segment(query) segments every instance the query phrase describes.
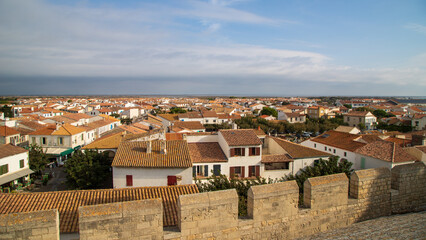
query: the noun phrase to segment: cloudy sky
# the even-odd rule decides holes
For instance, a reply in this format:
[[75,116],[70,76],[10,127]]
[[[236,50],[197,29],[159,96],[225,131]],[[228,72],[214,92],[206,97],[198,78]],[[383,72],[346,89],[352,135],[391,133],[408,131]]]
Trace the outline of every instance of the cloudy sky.
[[30,95],[49,94],[54,95],[119,94],[270,95],[282,96],[307,95],[345,95],[426,96],[426,0],[345,1],[237,0],[213,0],[127,1],[87,0],[81,1],[59,0],[0,0],[0,95]]

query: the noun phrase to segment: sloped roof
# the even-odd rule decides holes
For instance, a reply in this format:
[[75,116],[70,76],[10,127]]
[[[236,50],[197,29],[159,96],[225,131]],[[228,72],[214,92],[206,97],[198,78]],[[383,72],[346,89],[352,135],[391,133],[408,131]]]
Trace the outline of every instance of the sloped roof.
[[184,128],[192,130],[205,129],[205,127],[198,121],[178,121],[173,124],[173,127]]
[[180,120],[179,119],[178,114],[158,114],[158,116],[172,122]]
[[272,137],[272,139],[282,147],[293,159],[304,158],[326,157],[332,156],[332,154],[327,153],[314,149],[295,143],[278,138]]
[[258,137],[253,129],[241,129],[223,130],[223,129],[219,131],[222,135],[229,146],[240,146],[257,145],[261,145],[262,143],[260,139]]
[[28,152],[29,151],[25,149],[20,147],[9,144],[2,144],[4,145],[0,145],[0,159],[3,158],[11,156],[22,153]]
[[355,153],[357,153],[368,156],[385,161],[398,163],[403,162],[415,161],[416,159],[397,144],[393,142],[384,141],[380,140],[368,144],[356,150]]
[[194,185],[177,185],[179,186],[159,187],[145,187],[133,188],[88,190],[66,191],[45,192],[37,193],[0,193],[0,214],[27,212],[54,209],[58,209],[60,221],[60,233],[71,233],[78,232],[79,228],[78,217],[78,208],[82,206],[121,202],[148,199],[162,198],[163,204],[163,226],[172,226],[177,225],[177,202],[179,195],[191,194],[198,193],[198,188]]
[[187,142],[183,140],[174,140],[166,141],[166,146],[167,154],[162,154],[160,151],[160,140],[151,141],[152,145],[152,149],[151,153],[147,153],[147,141],[122,141],[119,146],[116,154],[112,163],[112,167],[130,167],[153,168],[185,168],[192,167],[192,162],[190,156]]
[[59,129],[54,131],[51,135],[74,135],[85,131],[84,129],[77,127],[74,126],[70,124],[63,124]]
[[123,138],[123,134],[121,133],[116,133],[111,135],[110,135],[100,138],[89,144],[83,147],[83,149],[117,149],[119,145]]
[[293,159],[285,154],[271,154],[269,155],[262,155],[261,162],[264,163],[278,163],[289,162],[293,162]]
[[7,126],[0,126],[0,136],[9,136],[18,134],[21,133],[16,130]]
[[330,146],[350,151],[354,151],[359,148],[364,146],[366,144],[364,143],[355,141],[353,141],[361,136],[353,134],[352,134],[331,130],[324,133],[317,137],[310,139],[311,141],[324,144]]
[[199,143],[189,143],[188,145],[191,158],[193,163],[201,163],[222,162],[227,162],[227,159],[220,146],[217,142],[201,142]]

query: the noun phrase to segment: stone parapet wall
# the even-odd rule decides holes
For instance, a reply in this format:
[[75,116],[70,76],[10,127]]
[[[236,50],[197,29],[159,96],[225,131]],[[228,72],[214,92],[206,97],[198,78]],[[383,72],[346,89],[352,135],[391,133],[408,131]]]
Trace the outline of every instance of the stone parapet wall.
[[[80,207],[80,239],[292,239],[347,226],[357,222],[397,213],[426,210],[426,192],[425,165],[421,163],[397,166],[391,171],[386,168],[359,170],[353,173],[349,180],[344,173],[308,179],[304,185],[304,200],[307,207],[298,207],[299,191],[296,181],[291,181],[265,185],[252,186],[248,193],[248,217],[238,218],[238,196],[235,189],[179,196],[177,207],[178,228],[163,230],[163,212],[161,200],[156,199]],[[24,224],[15,221],[12,215],[0,215],[0,239],[19,234]],[[57,220],[37,225],[29,225],[31,230],[46,226],[48,232],[53,223],[58,224]]]
[[47,210],[45,211],[40,211],[24,213],[16,213],[6,214],[0,215],[0,239],[10,239],[17,240],[22,239],[45,240],[54,240],[59,239],[59,214],[57,210]]
[[419,162],[413,164],[407,165],[403,165],[397,166],[392,169],[392,213],[396,214],[399,213],[404,213],[416,211],[426,211],[426,168],[424,163]]
[[79,219],[80,239],[84,240],[105,239],[162,239],[163,231],[163,212],[161,199],[150,199],[148,200],[132,201],[126,202],[106,204],[87,206],[83,206],[79,208]]

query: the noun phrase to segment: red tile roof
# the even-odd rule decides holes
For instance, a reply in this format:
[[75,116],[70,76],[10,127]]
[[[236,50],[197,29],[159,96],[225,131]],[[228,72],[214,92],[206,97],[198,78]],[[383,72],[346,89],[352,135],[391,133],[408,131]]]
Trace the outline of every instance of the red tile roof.
[[147,153],[147,142],[143,141],[122,141],[119,146],[116,154],[112,163],[112,167],[133,167],[156,168],[185,168],[192,167],[192,162],[189,153],[187,142],[183,140],[177,140],[165,141],[167,153],[166,154],[160,153],[160,147],[161,141],[159,140],[151,141],[152,145],[152,149],[151,153]]
[[232,130],[220,130],[220,132],[229,146],[240,146],[257,145],[261,145],[262,143],[260,139],[258,137],[253,129],[234,129]]
[[5,126],[0,126],[0,136],[4,136],[2,137],[9,136],[18,134],[20,133],[16,130],[12,128]]
[[188,145],[191,158],[193,163],[202,163],[223,162],[227,162],[227,159],[221,148],[219,144],[215,142],[204,142],[200,143],[189,143]]
[[164,213],[163,214],[163,222],[164,226],[172,226],[177,225],[177,202],[179,195],[191,194],[198,193],[198,188],[194,185],[178,185],[180,186],[160,187],[144,187],[134,188],[112,189],[87,190],[71,191],[63,191],[36,193],[12,193],[4,194],[0,193],[0,214],[25,212],[54,209],[58,209],[60,221],[60,233],[69,233],[78,232],[78,207],[82,206],[121,202],[148,199],[161,198],[163,202]]
[[393,142],[379,140],[368,144],[356,150],[355,153],[357,153],[368,156],[385,161],[389,162],[393,162],[397,163],[414,161],[417,159],[411,155],[402,148]]
[[178,121],[173,124],[173,127],[182,128],[191,129],[189,130],[194,130],[205,129],[205,127],[198,121]]
[[9,144],[2,144],[4,145],[0,145],[0,159],[3,158],[11,156],[22,153],[28,152],[29,151],[25,149],[20,147]]
[[295,143],[283,139],[272,137],[273,140],[277,143],[294,159],[304,158],[327,157],[332,156],[332,154],[326,153]]

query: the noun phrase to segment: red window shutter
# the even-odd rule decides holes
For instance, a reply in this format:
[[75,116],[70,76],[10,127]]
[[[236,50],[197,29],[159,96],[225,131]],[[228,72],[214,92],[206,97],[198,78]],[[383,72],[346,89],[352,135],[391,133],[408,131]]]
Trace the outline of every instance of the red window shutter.
[[168,181],[168,186],[178,185],[177,184],[177,177],[175,176],[169,176],[167,177]]
[[254,176],[259,177],[260,175],[260,166],[255,166],[255,168],[256,174],[255,172],[256,175]]
[[230,177],[233,178],[234,178],[235,172],[235,167],[230,167]]
[[254,148],[249,148],[249,156],[252,156],[253,154],[252,155],[253,149]]
[[252,167],[253,166],[249,166],[249,176],[248,174],[249,177],[253,176]]
[[245,148],[241,148],[242,157],[243,156],[245,156]]
[[126,175],[126,186],[133,186],[133,180],[132,175]]
[[260,155],[260,148],[258,146],[255,151],[256,151],[256,155]]
[[241,167],[241,177],[244,178],[245,176],[245,167],[243,167],[245,166]]
[[235,154],[235,150],[236,149],[232,148],[230,150],[230,155],[232,158]]

